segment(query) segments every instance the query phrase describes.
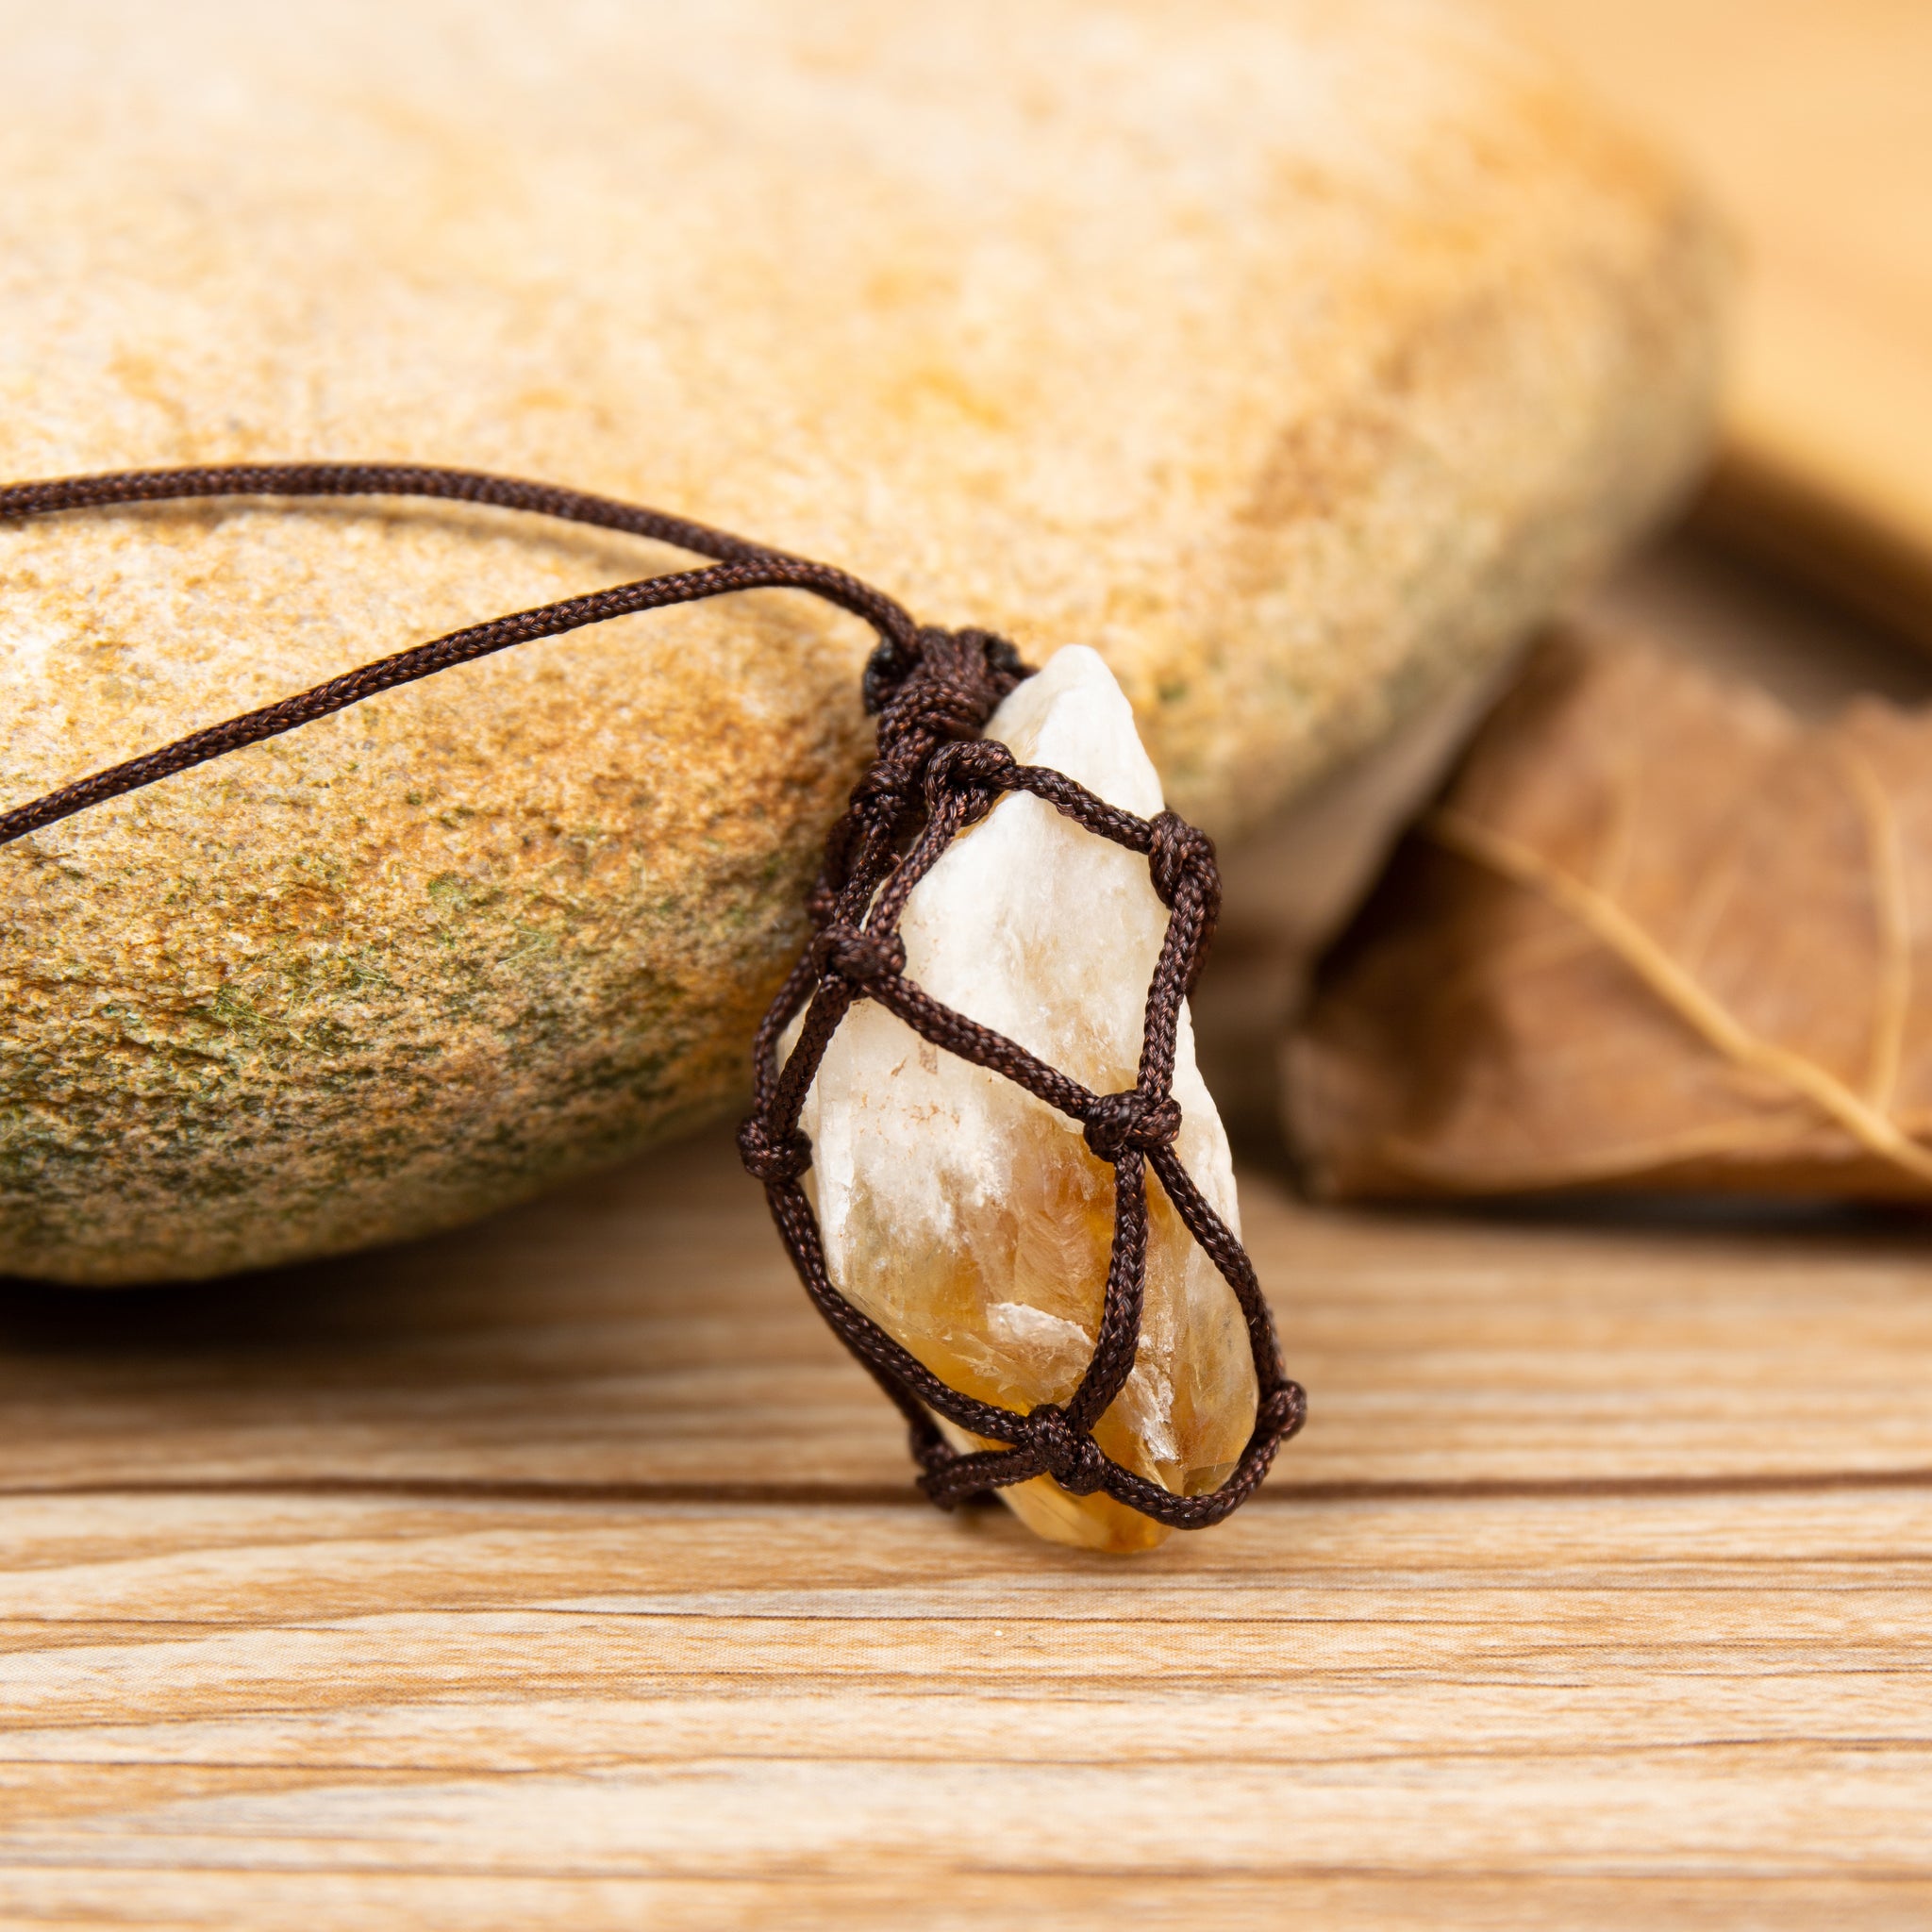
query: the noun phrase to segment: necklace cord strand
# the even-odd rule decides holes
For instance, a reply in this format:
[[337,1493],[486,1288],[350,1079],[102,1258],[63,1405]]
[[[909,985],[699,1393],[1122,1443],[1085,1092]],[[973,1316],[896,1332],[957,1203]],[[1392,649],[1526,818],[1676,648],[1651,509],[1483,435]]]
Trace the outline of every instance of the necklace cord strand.
[[1,846],[101,803],[336,712],[367,698],[501,650],[638,612],[757,589],[797,588],[866,620],[879,636],[881,652],[902,660],[917,650],[918,625],[897,601],[850,574],[682,518],[562,488],[462,470],[392,464],[304,463],[135,471],[0,487],[0,523],[81,510],[235,497],[327,498],[405,496],[476,504],[609,529],[666,543],[714,559],[708,569],[664,574],[505,616],[428,641],[266,706],[209,725],[0,813]]

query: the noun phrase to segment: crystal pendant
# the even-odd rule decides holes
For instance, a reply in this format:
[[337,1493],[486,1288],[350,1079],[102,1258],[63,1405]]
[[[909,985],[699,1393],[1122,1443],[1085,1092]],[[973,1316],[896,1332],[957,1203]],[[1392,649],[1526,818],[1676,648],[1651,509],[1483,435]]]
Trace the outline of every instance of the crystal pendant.
[[[809,1189],[833,1284],[942,1380],[968,1394],[1021,1412],[1072,1394],[1093,1350],[1113,1228],[1113,1175],[1073,1122],[1001,1075],[941,1051],[875,1002],[860,1001],[845,1017],[822,1061],[799,1122],[813,1147]],[[908,977],[939,1001],[1000,1032],[1099,1093],[1134,1085],[1147,991],[1168,919],[1141,856],[1096,838],[1034,795],[1011,791],[951,844],[912,891],[900,924]],[[1093,1433],[1107,1456],[1180,1495],[1211,1491],[1230,1474],[1256,1422],[1257,1390],[1249,1338],[1236,1295],[1186,1230],[1151,1171],[1144,1307],[1135,1369]],[[1121,689],[1096,652],[1072,645],[1009,693],[986,729],[1023,763],[1048,766],[1143,819],[1162,810],[1160,785]],[[1074,1497],[1044,1474],[997,1492],[1033,1530],[1055,1541],[1117,1552],[1158,1545],[1170,1531],[1103,1493]],[[1184,1118],[1174,1151],[1209,1204],[1238,1235],[1236,1194],[1227,1139],[1196,1066],[1191,1020],[1181,1009],[1173,1092]],[[957,1447],[992,1447],[942,1422]]]

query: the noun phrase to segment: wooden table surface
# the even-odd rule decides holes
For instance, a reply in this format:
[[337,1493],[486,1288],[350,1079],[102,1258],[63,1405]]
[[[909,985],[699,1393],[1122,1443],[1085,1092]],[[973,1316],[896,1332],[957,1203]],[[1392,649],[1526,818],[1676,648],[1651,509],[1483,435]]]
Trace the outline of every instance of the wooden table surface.
[[[1202,1023],[1247,1126],[1246,1222],[1313,1418],[1262,1496],[1233,1523],[1137,1561],[1088,1557],[1033,1542],[999,1509],[944,1519],[913,1498],[892,1418],[808,1311],[725,1140],[713,1136],[467,1233],[406,1250],[213,1287],[108,1295],[1,1291],[0,1923],[11,1926],[350,1927],[1091,1926],[1924,1926],[1932,1912],[1932,1253],[1916,1220],[1412,1217],[1309,1210],[1292,1199],[1257,1116],[1296,891],[1344,894],[1338,824],[1361,822],[1374,784],[1349,780],[1258,853],[1235,856],[1231,944]],[[1608,602],[1815,705],[1856,682],[1923,691],[1932,671],[1682,549],[1626,577]]]

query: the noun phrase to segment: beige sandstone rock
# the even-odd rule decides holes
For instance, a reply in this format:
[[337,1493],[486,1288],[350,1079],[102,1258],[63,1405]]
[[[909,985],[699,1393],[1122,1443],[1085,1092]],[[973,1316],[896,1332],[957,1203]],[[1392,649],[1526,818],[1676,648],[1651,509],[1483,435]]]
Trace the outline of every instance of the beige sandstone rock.
[[[1108,1271],[1113,1215],[1112,1172],[1087,1150],[1080,1126],[999,1075],[938,1051],[878,1005],[862,1002],[847,1015],[823,1060],[800,1122],[815,1148],[809,1181],[834,1284],[946,1381],[968,1394],[1022,1411],[1071,1397],[1092,1354]],[[1030,794],[1010,794],[952,845],[910,895],[901,926],[908,977],[939,1000],[1010,1039],[1098,1092],[1135,1084],[1146,992],[1168,923],[1142,858],[1093,837]],[[1150,1225],[1141,1347],[1127,1383],[1094,1432],[1107,1454],[1179,1494],[1211,1491],[1228,1475],[1254,1425],[1257,1395],[1249,1341],[1238,1301],[1149,1175]],[[1024,763],[1054,767],[1122,808],[1150,819],[1163,808],[1161,788],[1119,686],[1092,650],[1070,645],[1007,698],[988,728]],[[1168,1532],[1101,1493],[1076,1499],[1045,1476],[999,1492],[1033,1529],[1056,1541],[1117,1551],[1153,1546]],[[1229,1144],[1196,1064],[1191,1018],[1182,1008],[1174,1090],[1184,1118],[1175,1151],[1212,1207],[1237,1233],[1240,1225]]]
[[[655,502],[858,569],[934,620],[1006,627],[1037,660],[1070,638],[1096,644],[1128,691],[1176,808],[1226,832],[1510,642],[1680,488],[1705,440],[1723,249],[1682,187],[1459,8],[1427,1],[718,0],[700,8],[468,0],[344,0],[328,8],[0,4],[0,475],[190,460],[359,455],[500,467]],[[0,852],[0,1268],[91,1282],[198,1274],[341,1249],[449,1224],[650,1142],[730,1097],[753,1017],[800,934],[800,882],[861,752],[858,628],[798,597],[766,595],[533,646],[359,708]],[[231,507],[0,529],[0,795],[13,799],[440,629],[674,561],[641,545],[448,510]]]

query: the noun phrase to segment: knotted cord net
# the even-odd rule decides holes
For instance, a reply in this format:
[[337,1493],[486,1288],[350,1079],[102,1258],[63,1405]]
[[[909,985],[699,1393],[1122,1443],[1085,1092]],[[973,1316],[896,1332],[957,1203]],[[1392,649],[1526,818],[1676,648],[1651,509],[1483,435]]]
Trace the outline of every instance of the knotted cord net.
[[[1200,1528],[1221,1521],[1251,1494],[1305,1415],[1305,1394],[1285,1374],[1270,1311],[1245,1250],[1190,1177],[1174,1147],[1183,1117],[1172,1091],[1178,1020],[1213,935],[1221,894],[1211,841],[1171,811],[1148,821],[1118,808],[1055,770],[1018,764],[1005,746],[978,735],[999,702],[1026,674],[1010,643],[982,631],[920,630],[911,652],[882,644],[868,674],[867,696],[878,712],[877,755],[827,842],[824,865],[808,903],[815,934],[763,1020],[755,1043],[755,1106],[739,1137],[746,1170],[764,1183],[773,1216],[806,1290],[825,1321],[907,1416],[922,1489],[940,1507],[1045,1474],[1076,1497],[1100,1492],[1172,1528]],[[1090,1362],[1071,1397],[1019,1412],[954,1390],[837,1290],[827,1270],[819,1226],[803,1184],[812,1149],[798,1122],[813,1079],[842,1020],[863,999],[874,1000],[931,1044],[1005,1077],[1082,1125],[1088,1149],[1112,1168],[1114,1222],[1101,1312]],[[1170,916],[1147,995],[1136,1085],[1098,1094],[1007,1038],[934,999],[905,975],[906,951],[898,928],[912,891],[954,841],[1009,791],[1031,792],[1093,835],[1147,857],[1152,886]],[[1150,1168],[1189,1232],[1234,1291],[1245,1321],[1259,1400],[1253,1431],[1226,1482],[1206,1495],[1178,1495],[1105,1455],[1092,1432],[1131,1374],[1139,1347],[1146,1272]],[[965,1452],[949,1445],[935,1417],[1007,1447]],[[784,1034],[804,1016],[790,1055],[780,1058]]]

